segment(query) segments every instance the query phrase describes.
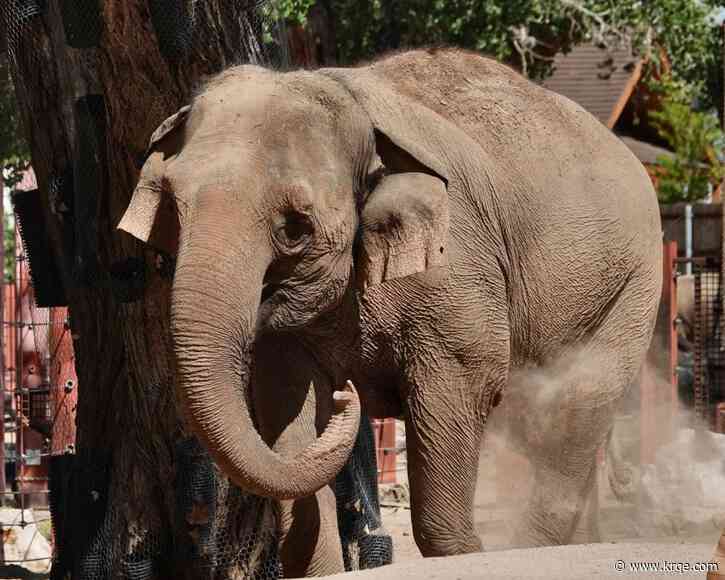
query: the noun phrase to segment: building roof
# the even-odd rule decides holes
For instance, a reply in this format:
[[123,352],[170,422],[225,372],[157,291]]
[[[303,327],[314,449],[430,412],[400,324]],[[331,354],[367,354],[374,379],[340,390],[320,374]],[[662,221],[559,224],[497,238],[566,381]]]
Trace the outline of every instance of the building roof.
[[644,165],[657,165],[660,163],[659,158],[661,157],[674,158],[674,153],[667,149],[628,136],[620,135],[620,138]]
[[565,55],[561,53],[555,57],[553,74],[543,82],[544,86],[573,100],[591,113],[611,129],[616,123],[641,76],[642,60],[632,55],[631,51],[625,48],[602,49],[592,44],[578,46]]

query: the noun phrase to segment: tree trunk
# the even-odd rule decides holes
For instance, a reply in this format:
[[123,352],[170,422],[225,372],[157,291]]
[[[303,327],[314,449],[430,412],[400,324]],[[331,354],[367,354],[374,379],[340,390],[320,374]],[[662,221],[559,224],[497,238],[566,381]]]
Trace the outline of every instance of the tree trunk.
[[326,66],[333,66],[337,65],[336,50],[336,41],[333,15],[329,2],[318,0],[311,6],[307,16],[306,26],[290,26],[286,31],[286,36],[290,63],[296,66],[310,68]]
[[188,102],[198,81],[235,62],[260,62],[265,57],[258,43],[258,22],[241,1],[95,0],[9,0],[0,6],[18,99],[29,140],[44,214],[33,217],[50,235],[48,263],[57,263],[60,279],[48,290],[57,305],[68,305],[78,379],[76,454],[62,467],[51,468],[54,527],[64,531],[58,543],[53,578],[240,578],[258,570],[263,578],[278,576],[272,503],[245,495],[227,483],[183,426],[176,404],[169,336],[169,295],[173,266],[169,258],[144,247],[115,228],[129,201],[149,136],[161,121]]

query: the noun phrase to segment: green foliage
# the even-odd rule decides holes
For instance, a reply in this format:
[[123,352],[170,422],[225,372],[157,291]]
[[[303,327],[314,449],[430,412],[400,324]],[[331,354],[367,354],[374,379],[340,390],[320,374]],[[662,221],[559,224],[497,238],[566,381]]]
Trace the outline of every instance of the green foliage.
[[10,76],[4,55],[0,60],[0,160],[2,164],[4,185],[11,188],[21,180],[23,172],[29,167],[30,154],[28,146],[23,134],[23,130],[16,103],[14,87]]
[[[633,2],[642,5],[641,9],[632,11],[632,16],[637,28],[637,38],[640,46],[646,43],[646,37],[649,33],[655,46],[662,47],[671,65],[672,81],[688,85],[692,90],[692,96],[700,100],[701,109],[710,109],[721,100],[722,52],[719,27],[711,16],[714,10],[723,4],[718,0],[656,0],[649,2]],[[650,53],[656,71],[659,67],[660,51],[655,50]]]
[[[0,58],[0,162],[2,166],[3,185],[11,189],[21,181],[24,172],[30,165],[30,153],[24,135],[16,102],[14,87],[9,73],[5,53]],[[15,241],[15,225],[12,213],[12,208],[4,201],[3,223],[4,262],[3,267],[5,281],[13,282],[15,275],[16,252]]]
[[262,39],[265,44],[272,44],[276,42],[270,23],[284,23],[288,25],[305,25],[310,8],[315,4],[315,0],[269,0],[262,8]]
[[262,7],[266,18],[276,21],[284,21],[291,24],[304,25],[306,22],[307,15],[311,7],[315,4],[315,0],[271,0]]
[[720,157],[725,145],[725,136],[720,128],[718,119],[714,114],[696,111],[691,107],[693,89],[684,84],[666,78],[658,84],[664,95],[661,110],[649,113],[653,123],[662,138],[666,140],[674,152],[674,158],[662,157],[658,160],[661,168],[657,185],[659,200],[664,203],[693,202],[704,199],[710,191],[711,187],[716,186],[725,178],[725,170]]
[[40,534],[48,541],[52,541],[52,525],[50,519],[46,519],[38,521],[37,525],[37,529]]
[[16,244],[15,223],[12,214],[6,209],[3,216],[4,220],[3,228],[4,240],[4,278],[6,282],[13,282],[15,278],[16,266]]
[[480,51],[498,59],[522,67],[531,77],[543,77],[551,71],[551,55],[561,50],[566,51],[579,42],[590,41],[607,43],[630,42],[644,54],[654,45],[663,46],[671,60],[675,77],[694,85],[703,93],[709,75],[716,75],[719,39],[717,29],[709,16],[718,0],[522,0],[330,0],[336,20],[340,58],[344,63],[371,57],[382,49],[380,39],[386,35],[386,29],[394,26],[401,47],[443,44],[450,44]]

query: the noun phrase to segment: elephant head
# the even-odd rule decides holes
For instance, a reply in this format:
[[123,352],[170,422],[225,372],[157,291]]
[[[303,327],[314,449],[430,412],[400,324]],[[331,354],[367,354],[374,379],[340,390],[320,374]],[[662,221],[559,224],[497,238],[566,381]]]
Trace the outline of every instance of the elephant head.
[[[152,246],[176,256],[171,321],[179,394],[190,425],[224,472],[241,488],[258,495],[287,499],[307,496],[331,481],[347,460],[357,433],[361,405],[352,383],[335,393],[335,413],[321,436],[301,454],[291,458],[273,452],[257,433],[250,410],[249,385],[255,340],[261,333],[302,332],[313,327],[323,314],[334,312],[354,288],[365,288],[392,278],[410,275],[442,262],[447,229],[447,193],[444,179],[375,129],[369,117],[340,84],[320,74],[305,72],[280,74],[245,65],[230,70],[211,82],[193,103],[165,121],[153,135],[137,187],[119,228]],[[377,151],[392,173],[371,187],[369,177]]]

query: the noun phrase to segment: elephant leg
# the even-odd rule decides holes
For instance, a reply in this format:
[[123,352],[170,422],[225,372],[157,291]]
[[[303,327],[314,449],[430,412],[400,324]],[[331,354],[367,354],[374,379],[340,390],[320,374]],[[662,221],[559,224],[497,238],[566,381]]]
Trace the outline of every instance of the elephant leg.
[[571,359],[547,369],[524,372],[512,377],[507,400],[509,410],[514,409],[510,432],[531,463],[533,470],[533,484],[528,507],[517,527],[513,539],[513,547],[525,547],[569,544],[573,541],[594,541],[598,540],[597,519],[597,451],[604,444],[611,429],[618,404],[630,383],[632,372],[614,370],[620,358],[614,353],[606,364],[589,352],[581,352]]
[[601,542],[601,536],[599,524],[599,469],[596,461],[584,489],[585,499],[583,509],[575,525],[575,528],[570,543],[575,544],[597,543]]
[[280,501],[279,526],[281,530],[280,545],[280,558],[285,578],[296,578],[332,575],[344,571],[344,568],[337,523],[335,494],[331,486],[326,486],[312,496],[292,501]]
[[[589,517],[597,517],[592,514],[584,515],[587,500],[591,491],[593,474],[596,470],[593,460],[582,459],[571,472],[566,473],[567,469],[560,465],[540,464],[535,466],[533,489],[526,512],[514,534],[511,546],[517,548],[556,545],[570,544],[580,523],[585,527]],[[588,535],[589,530],[579,529],[580,535]]]
[[473,408],[470,398],[471,389],[452,389],[450,384],[438,384],[434,381],[427,381],[423,388],[412,387],[414,394],[409,397],[405,416],[408,470],[411,499],[411,513],[413,532],[416,543],[424,557],[447,556],[482,551],[482,544],[474,526],[473,505],[483,430],[483,420]]
[[[323,431],[332,413],[332,386],[327,376],[320,371],[301,346],[292,337],[273,337],[257,341],[256,345],[252,387],[256,423],[265,442],[283,457],[293,457],[299,454]],[[280,539],[280,559],[285,577],[298,577],[328,575],[344,572],[341,544],[338,531],[336,501],[332,481],[313,495],[299,499],[279,502],[278,519],[278,531]]]

